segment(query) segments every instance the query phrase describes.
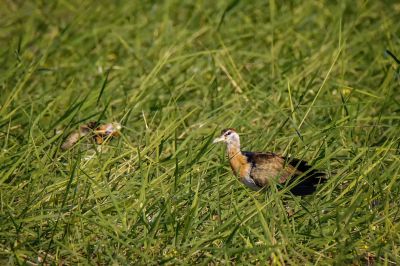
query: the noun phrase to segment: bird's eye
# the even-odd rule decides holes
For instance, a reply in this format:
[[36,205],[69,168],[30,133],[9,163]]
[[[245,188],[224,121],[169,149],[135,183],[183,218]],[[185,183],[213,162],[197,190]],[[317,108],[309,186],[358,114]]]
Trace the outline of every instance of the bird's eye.
[[228,136],[233,132],[230,131],[225,134],[227,136]]

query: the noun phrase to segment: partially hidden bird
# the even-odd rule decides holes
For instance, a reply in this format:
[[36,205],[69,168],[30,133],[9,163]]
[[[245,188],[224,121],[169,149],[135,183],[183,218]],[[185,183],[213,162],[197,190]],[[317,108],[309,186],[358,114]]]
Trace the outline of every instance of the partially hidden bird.
[[284,184],[288,184],[293,195],[302,196],[311,194],[316,191],[316,185],[326,181],[324,172],[314,169],[305,161],[299,159],[281,156],[271,152],[253,152],[241,151],[239,134],[232,128],[222,130],[220,137],[214,139],[213,143],[224,142],[227,146],[227,152],[230,165],[234,173],[239,179],[243,183],[248,187],[254,190],[259,190],[266,187],[272,183]]
[[61,146],[62,150],[67,150],[73,147],[81,138],[91,134],[96,144],[101,144],[105,141],[113,137],[119,136],[121,128],[121,124],[114,122],[104,124],[100,124],[97,122],[89,122],[89,123],[82,125],[76,130],[71,133],[66,139]]

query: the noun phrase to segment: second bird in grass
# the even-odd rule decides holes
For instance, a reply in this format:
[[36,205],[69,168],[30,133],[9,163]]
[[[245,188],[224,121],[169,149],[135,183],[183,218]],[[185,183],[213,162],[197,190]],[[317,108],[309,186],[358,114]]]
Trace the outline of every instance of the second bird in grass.
[[[240,181],[253,190],[259,190],[267,186],[271,183],[277,183],[282,184],[287,183],[296,182],[290,191],[295,195],[305,195],[312,194],[316,189],[316,185],[325,181],[325,173],[315,170],[305,161],[293,158],[284,157],[271,152],[249,152],[241,151],[240,146],[240,139],[238,133],[232,128],[222,130],[220,137],[216,138],[213,143],[222,142],[226,143],[228,156],[231,167],[235,175],[239,177]],[[300,180],[296,179],[300,176]]]

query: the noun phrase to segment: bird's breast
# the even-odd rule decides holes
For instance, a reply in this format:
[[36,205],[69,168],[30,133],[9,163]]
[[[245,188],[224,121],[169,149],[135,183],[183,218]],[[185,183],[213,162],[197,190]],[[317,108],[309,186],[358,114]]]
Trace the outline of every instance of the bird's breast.
[[230,158],[230,165],[235,175],[239,177],[243,183],[245,178],[249,178],[251,168],[251,164],[247,162],[247,161],[246,157],[241,154],[236,154]]

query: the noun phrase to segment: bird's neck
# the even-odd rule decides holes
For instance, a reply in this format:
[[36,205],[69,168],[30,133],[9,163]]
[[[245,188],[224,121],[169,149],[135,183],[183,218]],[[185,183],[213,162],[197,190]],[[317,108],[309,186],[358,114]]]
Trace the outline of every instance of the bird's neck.
[[240,149],[240,144],[234,143],[228,143],[227,148],[228,157],[230,162],[231,167],[235,174],[235,175],[239,176],[240,179],[245,178],[249,173],[250,166],[247,161],[246,156],[243,155]]
[[227,149],[228,155],[230,160],[233,159],[238,156],[241,156],[240,144],[234,143],[228,143],[227,145]]

